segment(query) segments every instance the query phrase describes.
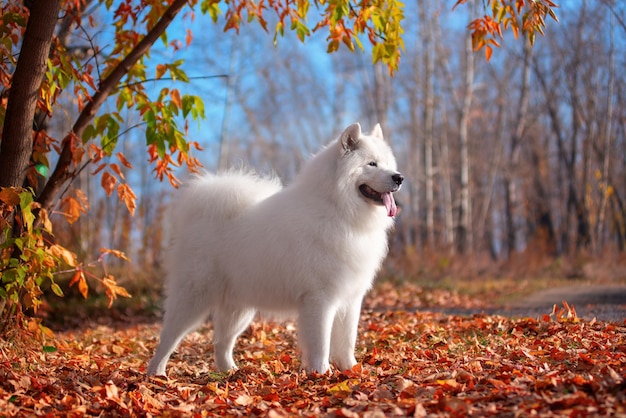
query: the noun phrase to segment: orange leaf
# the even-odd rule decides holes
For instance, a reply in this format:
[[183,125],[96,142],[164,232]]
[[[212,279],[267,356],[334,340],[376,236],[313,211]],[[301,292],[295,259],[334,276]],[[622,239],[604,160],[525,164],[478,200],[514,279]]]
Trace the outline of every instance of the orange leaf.
[[96,87],[92,76],[88,73],[84,73],[82,77],[84,82],[88,84],[93,90],[96,90]]
[[588,355],[584,353],[579,353],[579,356],[580,360],[589,364],[595,364],[596,362],[596,360],[595,360]]
[[67,197],[63,199],[61,204],[61,208],[63,216],[64,216],[69,224],[73,224],[80,218],[81,212],[85,213],[85,210],[78,201],[78,200],[72,197]]
[[121,152],[118,152],[117,155],[118,160],[126,167],[128,168],[132,168],[132,165],[125,157]]
[[79,266],[76,271],[69,283],[69,285],[70,287],[76,284],[80,279],[80,277],[82,273],[82,266]]
[[108,274],[102,281],[102,283],[105,288],[105,292],[108,298],[109,298],[109,302],[108,307],[110,308],[114,300],[119,296],[126,297],[130,298],[131,296],[126,289],[116,284],[114,277]]
[[[93,163],[96,163],[103,159],[105,155],[103,150],[102,149],[102,148],[97,145],[93,143],[89,145],[89,152],[90,158],[94,159],[93,160]],[[100,169],[98,168],[97,172]]]
[[180,109],[182,109],[182,102],[179,90],[177,89],[173,89],[170,94],[173,103]]
[[167,66],[163,64],[159,64],[156,68],[156,79],[160,79],[165,73],[167,70]]
[[119,199],[124,202],[131,215],[134,215],[136,207],[136,196],[135,194],[128,184],[120,184],[117,189],[118,193]]
[[119,391],[117,387],[112,381],[108,381],[105,385],[105,390],[107,399],[109,399],[115,402],[117,402],[120,400],[119,395]]
[[77,102],[77,108],[79,112],[83,110],[84,106],[85,106],[83,98],[83,95],[79,92],[80,93],[76,94]]
[[462,390],[462,384],[461,384],[454,379],[443,379],[435,381],[437,384],[447,389],[456,390]]
[[74,275],[71,280],[69,284],[70,287],[76,284],[78,285],[78,289],[82,296],[86,299],[88,295],[88,285],[85,278],[83,271],[79,268]]
[[106,163],[102,163],[96,168],[97,169],[90,174],[94,175],[98,173],[104,169],[107,165]]
[[77,260],[76,255],[72,252],[61,246],[56,244],[52,244],[49,249],[50,253],[55,257],[62,260],[66,264],[69,266],[74,267],[77,265]]
[[52,231],[52,223],[50,220],[48,212],[46,209],[42,208],[39,213],[40,219],[42,223],[44,230],[45,230],[51,233]]
[[104,248],[100,248],[101,256],[107,254],[111,254],[118,258],[122,259],[126,261],[130,261],[130,259],[126,256],[124,252],[117,250]]
[[86,299],[88,295],[88,286],[85,278],[83,274],[82,273],[78,284],[78,289],[82,296]]
[[110,167],[122,180],[125,180],[125,177],[118,164],[114,163],[112,163],[111,162]]
[[1,201],[10,206],[15,206],[19,205],[20,201],[20,198],[18,193],[17,192],[14,188],[10,188],[6,187],[8,188],[3,188],[0,192],[0,201]]
[[242,406],[246,406],[250,405],[254,403],[254,398],[246,394],[240,394],[234,401],[235,404]]
[[101,184],[107,195],[107,196],[111,196],[112,193],[115,186],[117,182],[117,179],[108,172],[104,172],[102,176]]
[[89,204],[87,195],[81,190],[80,189],[76,189],[75,191],[75,195],[78,202],[80,203],[81,207],[81,211],[86,214],[86,210],[89,209]]

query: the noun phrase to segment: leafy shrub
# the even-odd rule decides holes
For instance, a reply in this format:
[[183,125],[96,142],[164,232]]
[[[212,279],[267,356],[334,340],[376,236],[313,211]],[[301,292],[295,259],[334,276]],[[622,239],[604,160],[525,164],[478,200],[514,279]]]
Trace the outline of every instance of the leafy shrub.
[[[31,189],[15,188],[3,188],[0,192],[0,229],[2,233],[0,240],[0,334],[23,320],[23,312],[30,311],[36,313],[41,304],[44,290],[49,290],[60,298],[64,292],[54,279],[60,273],[74,273],[70,285],[76,285],[83,297],[87,298],[88,286],[86,277],[97,280],[103,285],[110,304],[119,296],[131,297],[125,289],[117,285],[114,278],[106,273],[101,277],[87,271],[84,264],[80,263],[74,253],[54,242],[52,227],[47,211],[36,202]],[[124,254],[118,251],[101,249],[102,256],[109,254],[125,259]]]

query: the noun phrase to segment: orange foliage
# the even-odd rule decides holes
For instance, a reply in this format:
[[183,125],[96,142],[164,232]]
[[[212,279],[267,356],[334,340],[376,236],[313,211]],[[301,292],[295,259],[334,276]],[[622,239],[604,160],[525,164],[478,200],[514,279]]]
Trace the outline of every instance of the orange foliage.
[[[375,288],[359,325],[358,364],[350,370],[308,375],[301,371],[293,324],[253,323],[237,344],[236,356],[240,369],[229,374],[212,372],[210,351],[212,330],[205,326],[183,341],[172,363],[171,379],[145,378],[145,365],[156,344],[158,327],[151,324],[125,324],[122,328],[110,322],[59,333],[54,343],[44,337],[37,347],[18,353],[0,346],[0,409],[9,416],[29,416],[34,411],[51,414],[61,411],[68,415],[181,416],[333,416],[344,417],[377,416],[619,416],[625,413],[626,395],[623,390],[626,379],[626,329],[623,324],[579,319],[568,304],[538,318],[517,318],[480,314],[465,316],[387,309],[376,302],[390,298],[385,294],[390,288]],[[400,291],[410,298],[410,291]]]
[[[492,55],[492,46],[499,47],[499,42],[503,37],[503,30],[511,30],[516,40],[520,33],[526,36],[529,42],[534,44],[536,33],[543,34],[546,26],[546,18],[550,17],[555,21],[559,21],[554,10],[559,6],[551,0],[488,0],[487,4],[491,10],[487,11],[485,15],[472,21],[468,26],[471,33],[474,51],[485,48],[485,55],[488,62]],[[458,0],[454,7],[468,2],[471,0]]]

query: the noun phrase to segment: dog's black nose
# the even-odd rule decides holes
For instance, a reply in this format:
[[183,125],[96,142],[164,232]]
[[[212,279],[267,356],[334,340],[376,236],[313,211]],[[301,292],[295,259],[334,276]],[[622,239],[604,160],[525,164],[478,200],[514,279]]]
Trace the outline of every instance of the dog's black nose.
[[402,174],[397,173],[393,175],[392,174],[392,179],[399,187],[403,182],[404,178]]

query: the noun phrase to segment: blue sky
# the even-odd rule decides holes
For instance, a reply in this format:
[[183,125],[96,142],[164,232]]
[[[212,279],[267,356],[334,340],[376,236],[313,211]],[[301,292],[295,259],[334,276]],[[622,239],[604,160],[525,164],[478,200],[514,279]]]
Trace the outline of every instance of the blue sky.
[[[151,63],[155,64],[181,59],[185,60],[184,69],[189,77],[209,77],[229,74],[234,80],[239,91],[245,91],[246,105],[267,98],[268,90],[258,76],[261,71],[271,72],[277,84],[284,75],[281,70],[297,57],[299,83],[296,91],[281,92],[282,96],[275,99],[271,108],[261,108],[260,112],[273,112],[277,120],[284,119],[286,128],[294,124],[294,119],[299,117],[297,106],[298,100],[309,101],[321,92],[332,96],[333,86],[338,82],[345,82],[350,91],[367,95],[371,87],[371,57],[367,51],[351,54],[343,47],[339,53],[326,54],[325,32],[315,33],[303,44],[287,29],[284,38],[278,38],[278,46],[273,46],[273,33],[264,33],[256,22],[242,25],[239,37],[234,31],[222,32],[223,22],[214,23],[197,9],[194,20],[189,15],[177,17],[168,30],[168,38],[184,40],[187,29],[192,31],[194,38],[191,46],[176,52],[158,42],[151,52]],[[198,94],[205,102],[207,119],[200,126],[190,122],[190,138],[201,143],[206,150],[198,156],[207,169],[214,169],[217,163],[216,157],[220,139],[224,134],[228,138],[236,134],[241,137],[246,130],[252,134],[250,115],[246,115],[238,98],[232,102],[225,125],[228,78],[206,78],[192,81],[188,84],[162,81],[151,84],[157,93],[163,87],[179,88],[183,93]],[[339,115],[326,103],[318,106],[319,119],[300,124],[320,137],[301,142],[306,155],[338,134],[341,127],[360,120],[366,129],[375,122],[357,106],[343,106]],[[449,2],[432,2],[439,5],[443,29],[443,44],[452,50],[461,48],[466,24],[469,19],[467,6],[461,6],[452,12]],[[406,48],[398,75],[391,83],[410,76],[413,71],[411,64],[419,40],[415,27],[414,6],[412,2],[406,10],[406,18],[404,23]],[[335,69],[347,60],[354,64],[353,74],[337,74]],[[496,50],[491,64],[484,63],[482,51],[477,62],[481,66],[497,66],[503,51]],[[293,138],[298,136],[296,127],[286,131],[282,144],[293,144]],[[134,142],[141,142],[142,130],[137,129],[128,133]],[[562,21],[567,19],[567,8],[579,6],[571,2],[558,12]],[[273,132],[262,132],[265,137],[272,137]],[[509,35],[505,42],[515,44]],[[451,54],[452,61],[461,54]],[[104,31],[100,36],[106,38],[108,32]],[[549,32],[555,22],[549,22]],[[271,31],[274,26],[271,22],[268,26]],[[544,38],[538,37],[539,45]]]

